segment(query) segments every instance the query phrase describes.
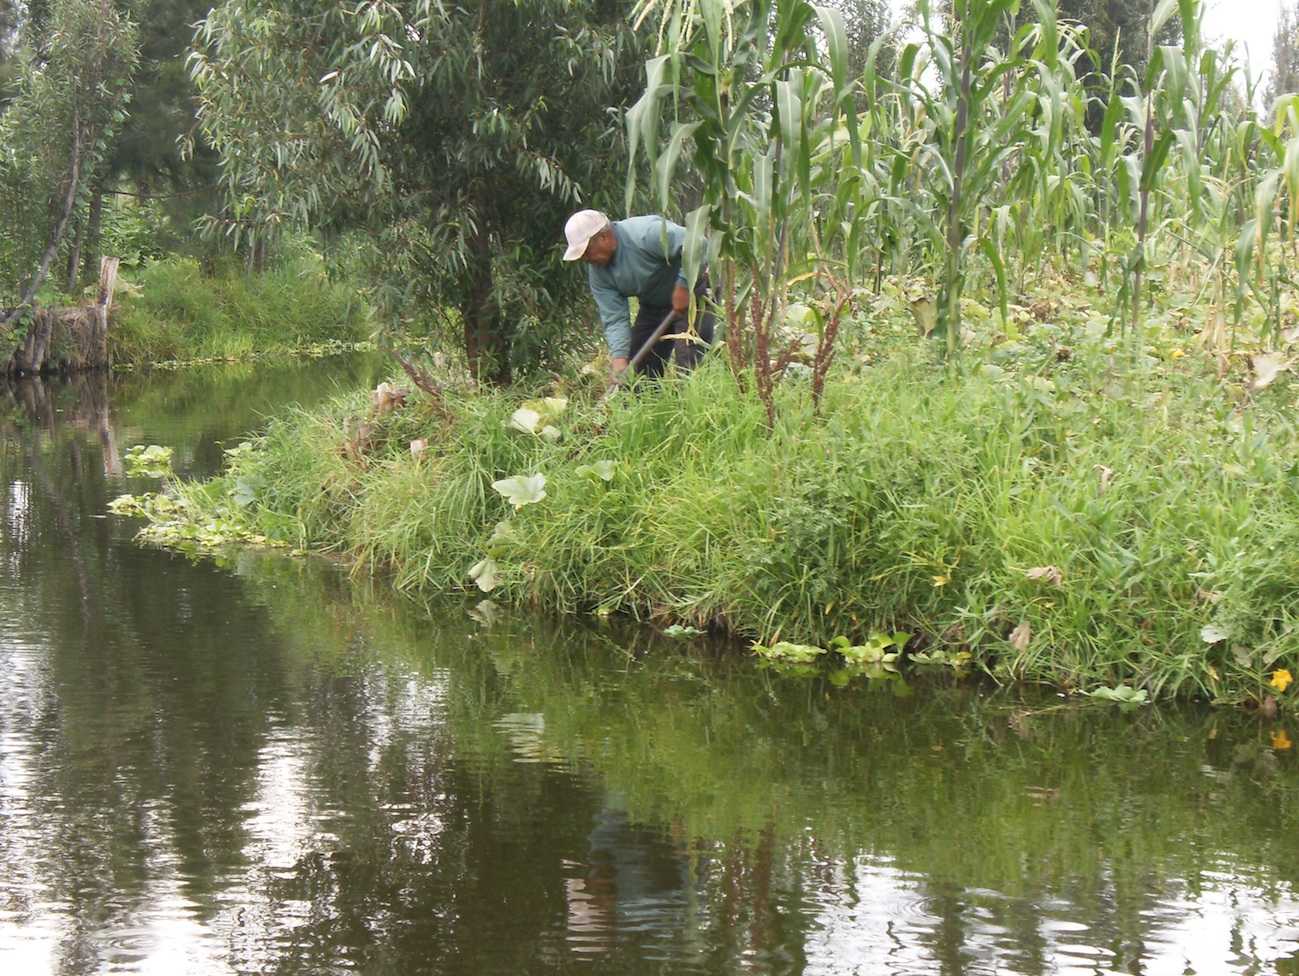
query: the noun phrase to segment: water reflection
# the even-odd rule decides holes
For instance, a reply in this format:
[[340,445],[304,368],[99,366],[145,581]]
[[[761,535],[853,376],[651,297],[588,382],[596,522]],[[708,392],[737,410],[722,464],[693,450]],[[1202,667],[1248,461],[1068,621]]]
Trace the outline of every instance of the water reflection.
[[303,399],[328,392],[327,375],[180,377],[117,389],[9,389],[0,427],[0,903],[0,971],[19,973],[513,973],[578,969],[614,973],[1295,973],[1299,946],[1295,757],[1273,747],[1275,728],[1247,716],[1176,710],[1045,711],[964,688],[826,687],[656,645],[643,632],[584,622],[554,625],[445,605],[426,611],[401,604],[323,566],[244,552],[217,564],[133,546],[130,526],[102,516],[106,498],[130,485],[107,456],[134,443],[168,443],[193,471],[218,463],[221,443],[255,421],[270,383]]

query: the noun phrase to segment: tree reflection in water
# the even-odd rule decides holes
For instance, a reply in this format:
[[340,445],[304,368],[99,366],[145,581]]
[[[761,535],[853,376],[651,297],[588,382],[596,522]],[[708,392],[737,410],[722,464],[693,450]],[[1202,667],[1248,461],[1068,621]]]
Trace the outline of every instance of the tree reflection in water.
[[130,524],[102,517],[107,498],[131,486],[113,457],[132,443],[164,442],[190,470],[211,470],[223,441],[256,419],[212,405],[256,402],[287,377],[248,373],[226,383],[183,378],[133,387],[7,388],[0,401],[0,804],[0,960],[6,972],[510,973],[543,971],[769,973],[1293,972],[1299,934],[1295,756],[1273,746],[1274,727],[1251,716],[1176,708],[1034,711],[1034,704],[944,681],[839,687],[784,679],[727,656],[686,652],[615,624],[469,614],[459,601],[414,608],[324,565],[247,552],[212,561],[135,547]]

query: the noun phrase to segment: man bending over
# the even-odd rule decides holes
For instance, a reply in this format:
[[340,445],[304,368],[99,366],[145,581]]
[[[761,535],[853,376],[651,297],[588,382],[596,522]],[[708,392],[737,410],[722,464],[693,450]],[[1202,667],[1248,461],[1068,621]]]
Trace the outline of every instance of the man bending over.
[[[619,376],[671,311],[683,317],[680,327],[669,326],[669,332],[685,332],[684,317],[691,302],[687,282],[681,266],[686,229],[658,215],[639,216],[616,221],[595,210],[582,210],[570,217],[565,228],[567,243],[564,261],[584,261],[588,266],[588,281],[602,320],[615,377]],[[673,350],[673,340],[659,340],[638,365],[637,373],[651,378],[660,377]],[[699,299],[696,332],[705,345],[713,339],[713,315],[706,309],[707,275],[702,272],[694,292]],[[688,340],[676,340],[676,360],[679,367],[690,370],[700,359],[704,349]],[[628,299],[636,295],[640,303],[634,324],[631,320]]]

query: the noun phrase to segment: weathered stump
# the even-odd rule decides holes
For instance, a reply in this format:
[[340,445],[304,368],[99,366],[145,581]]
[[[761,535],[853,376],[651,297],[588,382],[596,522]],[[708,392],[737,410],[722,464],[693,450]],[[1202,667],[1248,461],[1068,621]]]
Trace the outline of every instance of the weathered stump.
[[38,308],[32,313],[25,336],[6,364],[6,372],[11,375],[28,375],[55,372],[70,372],[108,367],[109,363],[108,340],[109,317],[115,285],[119,259],[106,257],[101,262],[100,285],[96,303],[90,305],[67,308]]

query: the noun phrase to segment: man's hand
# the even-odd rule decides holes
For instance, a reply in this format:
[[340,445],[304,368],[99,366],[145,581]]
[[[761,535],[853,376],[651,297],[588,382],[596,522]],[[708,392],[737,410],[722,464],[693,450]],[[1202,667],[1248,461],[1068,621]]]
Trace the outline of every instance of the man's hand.
[[683,315],[688,311],[690,300],[690,294],[685,285],[678,283],[674,290],[672,298],[672,307],[675,312]]

